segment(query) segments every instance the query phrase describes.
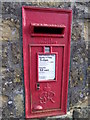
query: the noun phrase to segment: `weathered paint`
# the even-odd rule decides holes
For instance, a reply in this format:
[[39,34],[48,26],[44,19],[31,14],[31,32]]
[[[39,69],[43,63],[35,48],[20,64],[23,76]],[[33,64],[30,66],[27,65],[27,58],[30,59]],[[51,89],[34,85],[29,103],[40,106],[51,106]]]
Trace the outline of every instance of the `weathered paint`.
[[[25,93],[25,102],[26,118],[37,118],[41,117],[58,115],[62,115],[66,114],[67,108],[67,97],[68,81],[69,71],[70,53],[70,49],[71,29],[71,21],[72,11],[70,10],[66,10],[46,8],[30,7],[23,6],[22,9],[22,15],[23,23],[22,21],[23,29],[23,49],[24,69],[24,73]],[[55,54],[56,57],[55,62],[55,80],[47,80],[39,81],[38,72],[38,58],[39,54],[44,54],[42,55],[49,54]],[[50,52],[48,53],[45,52],[45,46],[49,46],[50,48]],[[37,82],[40,85],[37,90]],[[38,31],[35,32],[35,28],[36,26]],[[54,31],[53,33],[52,30],[48,28],[52,28]],[[42,29],[46,29],[47,31],[45,31]],[[60,30],[62,31],[60,33],[59,29]],[[56,30],[57,31],[59,32],[57,34]],[[51,30],[49,32],[48,29]],[[37,28],[40,27],[40,29]]]

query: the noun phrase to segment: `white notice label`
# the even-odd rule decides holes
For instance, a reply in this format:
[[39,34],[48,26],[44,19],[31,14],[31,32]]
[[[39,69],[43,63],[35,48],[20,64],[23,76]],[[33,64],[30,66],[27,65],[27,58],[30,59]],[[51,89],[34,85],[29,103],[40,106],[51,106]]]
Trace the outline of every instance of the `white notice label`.
[[39,73],[39,81],[48,80],[55,80],[55,54],[50,54],[52,55],[45,54],[47,55],[41,55],[37,56],[39,57],[38,63],[39,67],[38,69]]

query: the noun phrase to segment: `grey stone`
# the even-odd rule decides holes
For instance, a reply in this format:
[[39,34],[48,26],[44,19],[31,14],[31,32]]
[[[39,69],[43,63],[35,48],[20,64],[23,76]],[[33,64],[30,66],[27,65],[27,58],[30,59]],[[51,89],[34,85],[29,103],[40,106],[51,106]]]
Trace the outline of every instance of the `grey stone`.
[[86,107],[79,109],[78,108],[73,111],[73,117],[74,119],[79,118],[83,118],[81,119],[87,118],[89,120],[90,116],[89,114],[90,112],[90,108]]
[[89,9],[88,11],[89,7],[85,5],[89,3],[88,2],[84,4],[84,2],[75,2],[72,7],[73,11],[73,18],[76,19],[78,18],[81,19],[89,18],[90,17],[86,15],[89,15]]
[[[21,14],[21,2],[3,2],[2,5],[2,16],[4,19],[8,18],[9,15],[9,18],[12,18],[18,20],[19,19],[20,21],[21,17],[20,18]],[[3,15],[7,14],[8,16],[6,17]]]
[[71,55],[70,70],[70,87],[69,85],[70,89],[68,94],[69,98],[70,105],[72,108],[72,105],[74,105],[78,102],[80,101],[78,100],[84,100],[85,97],[88,91],[88,86],[85,85],[88,84],[87,74],[88,64],[88,60],[87,62],[85,58],[88,58],[88,51],[86,49],[86,43],[84,41],[80,41],[78,42],[73,42],[73,44],[71,46]]

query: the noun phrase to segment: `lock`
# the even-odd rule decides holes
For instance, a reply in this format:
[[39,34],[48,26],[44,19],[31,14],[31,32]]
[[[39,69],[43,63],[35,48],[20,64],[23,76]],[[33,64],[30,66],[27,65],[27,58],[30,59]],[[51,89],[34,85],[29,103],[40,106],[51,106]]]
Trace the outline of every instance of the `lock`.
[[39,90],[40,88],[40,84],[38,82],[36,85],[36,89]]

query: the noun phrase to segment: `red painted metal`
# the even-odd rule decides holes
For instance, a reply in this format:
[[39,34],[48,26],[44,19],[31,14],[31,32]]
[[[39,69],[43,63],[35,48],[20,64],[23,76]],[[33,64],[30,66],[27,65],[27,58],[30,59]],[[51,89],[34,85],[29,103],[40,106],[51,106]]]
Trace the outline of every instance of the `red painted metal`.
[[[70,49],[71,29],[71,23],[72,11],[70,10],[66,10],[46,8],[30,7],[23,6],[22,9],[22,16],[23,36],[23,50],[24,70],[24,74],[25,94],[25,108],[26,118],[37,118],[49,116],[62,115],[66,114],[67,108],[67,102],[68,82],[69,71],[70,53]],[[38,60],[39,55],[46,55],[46,56],[50,55],[54,55],[55,57],[55,79],[41,80],[40,82],[39,77],[39,73],[38,69],[39,65]],[[49,52],[45,52],[45,47],[50,47],[50,51]]]

